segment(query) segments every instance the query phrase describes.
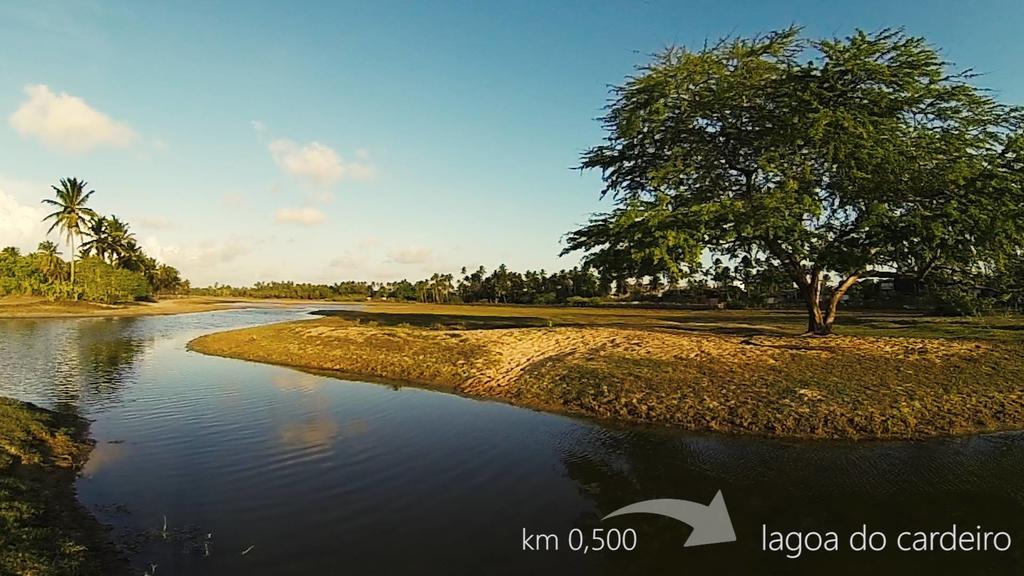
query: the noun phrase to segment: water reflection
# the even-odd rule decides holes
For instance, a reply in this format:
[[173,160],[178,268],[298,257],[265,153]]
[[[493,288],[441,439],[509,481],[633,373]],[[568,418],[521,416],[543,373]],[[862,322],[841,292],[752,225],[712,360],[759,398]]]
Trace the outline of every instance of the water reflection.
[[114,464],[121,461],[129,455],[128,447],[122,442],[100,442],[94,446],[89,458],[81,472],[83,476],[90,477],[94,476],[108,465]]
[[[1024,438],[1016,434],[913,443],[808,443],[679,434],[666,431],[602,425],[421,390],[345,381],[322,375],[186,352],[184,343],[204,332],[302,317],[301,311],[242,311],[137,319],[0,321],[0,393],[80,412],[94,420],[92,431],[98,443],[78,488],[81,501],[111,527],[139,574],[155,562],[162,574],[215,575],[332,574],[342,565],[353,573],[542,574],[861,574],[865,573],[1012,574],[1022,562],[1024,546]],[[885,530],[946,528],[952,522],[1012,532],[1016,547],[1006,555],[805,557],[796,562],[760,551],[761,524],[782,530],[815,529],[847,530],[867,523]],[[639,515],[600,521],[605,513],[638,500],[666,497],[707,502],[722,489],[740,541],[722,546],[683,548],[690,527],[669,519]],[[519,548],[522,528],[565,535],[573,528],[635,528],[640,544],[635,552],[530,555]],[[164,515],[177,539],[158,536]],[[204,555],[205,535],[213,534],[212,555]]]
[[325,380],[309,373],[298,371],[284,371],[273,375],[272,382],[277,389],[283,392],[298,392],[306,394],[319,391]]
[[135,365],[147,342],[142,332],[136,329],[136,318],[115,319],[33,320],[0,320],[0,378],[5,393],[63,411],[100,410],[119,404],[124,388],[135,383]]
[[[665,573],[673,566],[732,574],[862,574],[873,567],[887,573],[974,574],[1015,574],[1024,557],[1021,547],[1002,554],[906,554],[891,547],[881,553],[861,554],[845,550],[834,553],[805,554],[797,561],[761,550],[762,526],[779,531],[832,531],[847,535],[867,525],[894,538],[902,531],[946,531],[954,524],[1010,533],[1016,542],[1024,543],[1024,500],[1019,476],[1024,467],[1024,436],[1018,434],[913,442],[794,442],[755,438],[690,435],[631,429],[590,428],[562,447],[562,460],[581,495],[595,505],[576,519],[580,528],[635,528],[642,546],[637,552],[603,554],[602,564],[609,574]],[[637,514],[601,522],[601,516],[632,502],[655,498],[684,498],[708,504],[717,490],[723,490],[738,539],[737,543],[701,548],[683,548],[691,528],[674,520]]]

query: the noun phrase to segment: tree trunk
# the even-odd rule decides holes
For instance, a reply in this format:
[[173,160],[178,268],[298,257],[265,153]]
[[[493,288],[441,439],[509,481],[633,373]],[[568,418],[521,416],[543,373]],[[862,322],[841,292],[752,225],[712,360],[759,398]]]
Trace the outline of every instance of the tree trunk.
[[817,282],[813,282],[809,285],[801,287],[801,291],[805,301],[805,305],[807,309],[807,317],[808,323],[806,333],[816,335],[827,335],[831,333],[832,326],[831,323],[826,321],[826,317],[822,310],[820,300],[820,286]]
[[842,298],[850,288],[858,282],[861,276],[861,272],[854,272],[840,283],[836,288],[830,298],[827,312],[825,318],[826,326],[829,334],[836,318],[838,306]]
[[73,234],[69,235],[70,251],[70,282],[72,290],[74,300],[77,300],[77,293],[74,289],[75,281],[75,243]]
[[817,335],[828,335],[831,331],[831,325],[827,325],[821,309],[820,303],[815,299],[811,299],[806,302],[808,313],[808,322],[807,333]]
[[810,334],[823,336],[831,334],[836,317],[838,305],[845,293],[867,272],[860,270],[852,273],[838,285],[829,298],[827,309],[823,312],[821,305],[821,295],[823,271],[815,264],[808,272],[794,254],[785,250],[780,243],[770,241],[770,252],[780,263],[797,287],[804,300],[807,311],[807,318],[808,322],[806,334]]
[[839,303],[848,290],[860,279],[861,273],[857,272],[850,275],[839,284],[828,299],[827,308],[823,311],[821,306],[820,295],[820,277],[815,277],[807,287],[802,289],[808,312],[808,325],[807,334],[824,336],[832,333]]

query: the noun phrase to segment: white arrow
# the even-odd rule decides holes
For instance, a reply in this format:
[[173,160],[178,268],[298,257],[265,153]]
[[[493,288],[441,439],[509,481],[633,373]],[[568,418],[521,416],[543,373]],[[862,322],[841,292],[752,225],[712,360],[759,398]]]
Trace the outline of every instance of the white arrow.
[[684,544],[685,547],[736,541],[736,536],[721,491],[718,491],[708,506],[686,500],[670,499],[657,499],[638,502],[616,510],[605,516],[602,520],[626,514],[639,513],[657,514],[675,519],[691,526],[694,529]]

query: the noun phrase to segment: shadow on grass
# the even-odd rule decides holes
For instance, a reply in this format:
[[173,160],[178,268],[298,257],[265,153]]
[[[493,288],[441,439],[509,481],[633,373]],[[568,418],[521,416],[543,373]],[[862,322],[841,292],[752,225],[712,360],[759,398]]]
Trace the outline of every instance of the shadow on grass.
[[794,334],[800,331],[801,325],[798,320],[789,325],[762,325],[737,322],[736,315],[714,314],[697,318],[687,315],[634,318],[611,315],[579,317],[570,315],[573,311],[569,308],[567,317],[554,316],[547,318],[532,316],[516,316],[422,313],[399,313],[346,310],[320,310],[312,313],[320,316],[340,318],[349,321],[387,326],[411,326],[438,329],[471,330],[476,329],[501,329],[558,326],[581,326],[638,329],[659,329],[684,332],[742,336],[773,336]]
[[[806,326],[805,312],[798,310],[717,310],[650,313],[643,311],[565,308],[553,307],[526,314],[527,310],[510,310],[509,314],[494,313],[487,315],[463,313],[454,305],[452,311],[392,312],[365,310],[319,310],[313,314],[356,322],[388,326],[411,326],[434,329],[464,330],[521,328],[559,326],[576,327],[601,327],[679,332],[725,336],[753,337],[760,336],[796,336],[804,333]],[[956,338],[970,338],[1016,340],[1024,336],[1024,322],[1017,318],[992,318],[990,322],[983,318],[936,318],[913,312],[885,311],[852,311],[840,315],[836,323],[836,334],[841,335],[883,337]]]
[[461,315],[457,314],[432,314],[368,312],[344,310],[317,310],[312,314],[328,317],[336,317],[352,321],[369,323],[373,322],[383,326],[391,326],[410,325],[419,327],[453,329],[499,329],[549,326],[549,320],[536,317]]

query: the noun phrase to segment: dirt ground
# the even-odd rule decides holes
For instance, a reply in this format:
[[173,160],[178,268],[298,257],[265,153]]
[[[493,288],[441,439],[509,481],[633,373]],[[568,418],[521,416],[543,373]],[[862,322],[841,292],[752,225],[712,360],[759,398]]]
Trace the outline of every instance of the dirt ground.
[[226,309],[236,307],[240,304],[259,307],[272,307],[315,303],[310,301],[266,300],[231,298],[188,297],[163,299],[156,302],[142,302],[127,304],[110,305],[83,301],[50,301],[44,298],[21,296],[9,296],[0,299],[0,318],[42,318],[65,317],[113,317],[163,315],[202,312]]

